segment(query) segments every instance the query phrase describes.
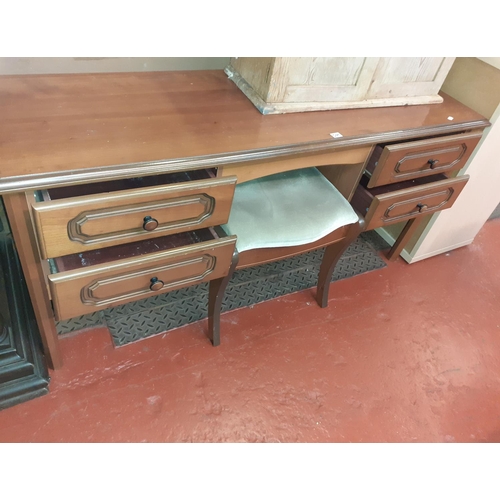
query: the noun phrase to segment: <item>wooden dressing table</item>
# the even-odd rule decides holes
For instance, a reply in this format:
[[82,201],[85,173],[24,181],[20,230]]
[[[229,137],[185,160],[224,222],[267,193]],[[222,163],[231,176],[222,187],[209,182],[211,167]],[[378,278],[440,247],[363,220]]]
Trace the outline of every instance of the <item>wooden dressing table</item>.
[[[453,177],[469,157],[489,121],[445,94],[443,104],[315,112],[262,116],[222,71],[194,71],[188,72],[10,76],[0,77],[0,187],[49,362],[53,369],[63,365],[54,320],[70,317],[223,276],[230,264],[236,238],[213,229],[227,220],[235,184],[275,173],[316,166],[365,217],[366,229],[409,220],[391,253],[397,257],[421,216],[450,207],[467,181],[467,176]],[[168,272],[168,284],[157,277]],[[342,136],[335,139],[329,134],[337,132]]]

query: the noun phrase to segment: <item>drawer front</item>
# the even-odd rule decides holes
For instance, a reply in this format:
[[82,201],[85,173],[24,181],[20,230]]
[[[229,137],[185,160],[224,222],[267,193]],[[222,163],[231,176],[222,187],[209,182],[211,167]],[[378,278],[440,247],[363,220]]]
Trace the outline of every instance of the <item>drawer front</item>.
[[225,276],[229,269],[236,241],[235,235],[224,238],[151,254],[144,256],[120,260],[107,264],[91,266],[86,268],[49,275],[48,280],[54,307],[56,320],[62,320],[133,301]]
[[462,176],[456,178],[443,180],[406,189],[392,191],[382,194],[376,195],[368,209],[365,219],[366,225],[365,231],[397,222],[408,220],[412,218],[446,209],[452,206],[464,187],[470,176]]
[[366,169],[372,173],[368,184],[369,188],[403,181],[425,176],[459,169],[463,167],[482,136],[482,131],[473,133],[456,135],[400,144],[388,145],[383,148],[377,147],[368,163]]
[[121,191],[38,203],[33,204],[33,216],[42,257],[49,258],[102,248],[226,223],[228,219],[236,182],[236,176],[222,179],[212,179]]

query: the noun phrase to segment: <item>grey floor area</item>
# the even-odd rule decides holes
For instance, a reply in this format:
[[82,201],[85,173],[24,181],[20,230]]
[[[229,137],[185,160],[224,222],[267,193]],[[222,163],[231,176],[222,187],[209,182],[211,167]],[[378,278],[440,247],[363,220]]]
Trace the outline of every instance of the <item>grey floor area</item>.
[[[98,325],[104,325],[108,327],[116,346],[121,346],[207,317],[208,284],[204,283],[187,288],[175,291],[57,323],[59,335]],[[223,304],[223,311],[245,307],[277,297],[315,286],[323,251],[317,250],[281,261],[235,272],[227,288]],[[385,262],[379,255],[379,251],[389,247],[373,230],[362,234],[348,249],[337,263],[332,282],[385,267]]]

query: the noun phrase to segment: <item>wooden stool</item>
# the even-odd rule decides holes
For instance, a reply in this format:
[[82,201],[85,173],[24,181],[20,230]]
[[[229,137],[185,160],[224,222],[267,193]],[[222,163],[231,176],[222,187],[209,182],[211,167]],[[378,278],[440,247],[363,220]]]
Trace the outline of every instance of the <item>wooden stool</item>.
[[324,247],[325,251],[319,271],[316,300],[321,307],[327,307],[329,287],[336,264],[349,245],[355,240],[362,230],[364,222],[352,208],[350,204],[328,180],[315,167],[272,175],[236,185],[231,213],[227,224],[222,227],[226,233],[237,236],[236,249],[228,276],[209,282],[209,336],[214,346],[220,345],[220,320],[221,306],[226,286],[235,270],[279,260]]

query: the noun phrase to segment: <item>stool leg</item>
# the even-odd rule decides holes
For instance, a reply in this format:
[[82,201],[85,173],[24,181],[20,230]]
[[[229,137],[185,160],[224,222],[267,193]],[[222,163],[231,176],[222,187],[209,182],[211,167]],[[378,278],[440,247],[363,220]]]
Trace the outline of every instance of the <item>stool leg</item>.
[[208,318],[208,336],[214,346],[220,345],[220,318],[222,302],[227,285],[233,274],[238,262],[238,253],[235,248],[232,259],[231,265],[227,275],[221,278],[216,279],[209,282]]
[[335,267],[339,259],[352,242],[359,236],[364,226],[364,222],[361,218],[357,223],[351,224],[345,238],[326,247],[320,268],[318,280],[316,299],[319,306],[323,308],[328,306],[328,302],[329,288]]

